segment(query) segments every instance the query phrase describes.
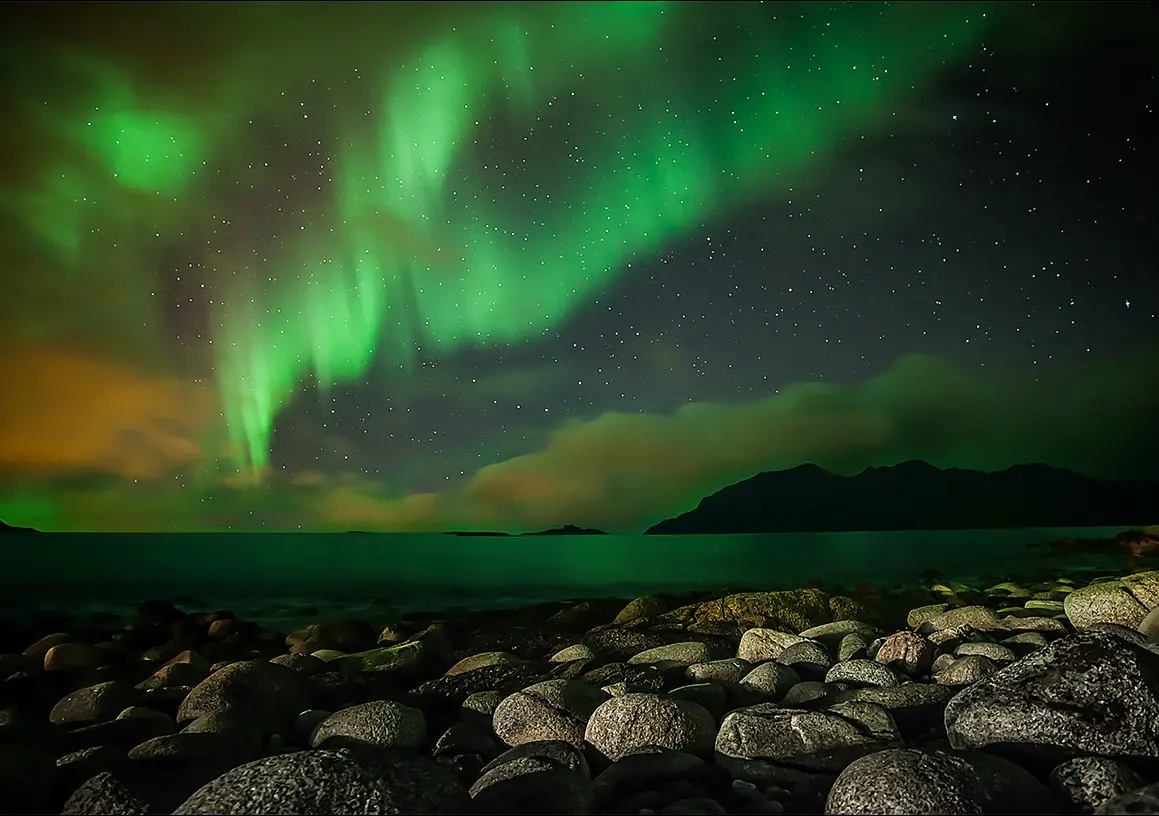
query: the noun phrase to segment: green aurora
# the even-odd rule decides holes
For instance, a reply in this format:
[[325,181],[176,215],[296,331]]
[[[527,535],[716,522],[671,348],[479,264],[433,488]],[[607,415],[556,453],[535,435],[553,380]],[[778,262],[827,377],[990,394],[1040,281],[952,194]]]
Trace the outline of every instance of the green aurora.
[[[404,67],[386,73],[374,128],[352,127],[336,160],[333,239],[312,254],[277,265],[308,285],[274,286],[239,309],[226,304],[218,346],[223,403],[241,466],[266,467],[273,419],[305,376],[313,374],[324,386],[363,377],[376,353],[407,370],[417,348],[441,355],[465,346],[513,343],[547,332],[629,267],[631,261],[702,225],[725,206],[768,191],[779,179],[824,156],[828,147],[881,121],[899,95],[912,93],[958,53],[975,47],[993,9],[863,4],[817,34],[810,16],[825,13],[825,7],[805,5],[777,39],[792,45],[774,51],[756,39],[736,43],[733,56],[712,69],[729,90],[697,86],[667,66],[663,55],[687,29],[680,17],[705,13],[689,3],[558,4],[546,18],[526,22],[499,11],[474,28],[425,44]],[[607,116],[577,139],[578,176],[565,187],[538,183],[553,173],[535,162],[534,124],[559,93],[582,93]],[[477,169],[462,159],[488,106],[503,106],[528,133],[529,152],[521,166],[508,168],[510,199],[489,199]],[[793,51],[818,55],[816,63],[792,65]]]
[[[14,42],[0,60],[28,80],[13,97],[20,126],[0,134],[5,164],[0,209],[8,224],[0,262],[12,269],[0,301],[0,379],[29,391],[21,406],[0,405],[0,520],[50,529],[537,529],[569,522],[629,532],[686,509],[706,494],[760,471],[812,461],[841,473],[916,457],[946,466],[994,468],[1035,460],[1112,476],[1153,455],[1154,443],[1124,444],[1147,423],[1156,396],[1137,372],[1154,370],[1154,355],[1094,374],[1026,384],[1008,371],[965,372],[952,360],[902,357],[860,383],[782,381],[774,363],[766,390],[643,411],[626,405],[592,416],[554,413],[526,435],[497,425],[476,452],[431,450],[429,470],[463,475],[443,490],[413,462],[394,474],[389,445],[400,420],[380,409],[382,473],[364,479],[341,465],[276,472],[276,424],[315,390],[369,382],[409,407],[425,389],[459,400],[453,367],[436,373],[421,366],[489,350],[527,348],[558,333],[636,270],[757,202],[807,201],[862,140],[914,139],[945,123],[941,86],[994,39],[1029,43],[1025,71],[1088,23],[1080,11],[1064,20],[1016,3],[784,3],[562,2],[433,4],[139,4],[140,27],[110,24],[89,38]],[[187,262],[215,287],[204,332],[176,341],[162,286]],[[873,208],[930,193],[902,164],[886,191],[842,188]],[[520,401],[543,372],[516,362],[486,383],[489,397]],[[180,27],[199,46],[197,59],[169,59],[158,26]],[[309,133],[313,169],[277,165],[277,146]],[[796,221],[767,227],[801,243]]]
[[[733,36],[717,64],[688,70],[668,58],[689,37],[726,36],[703,4],[610,2],[481,8],[475,20],[412,47],[400,65],[395,52],[357,73],[375,88],[372,109],[337,122],[325,232],[287,241],[255,264],[231,257],[233,285],[219,306],[213,341],[217,382],[236,467],[261,473],[269,464],[272,422],[308,376],[327,386],[363,378],[377,357],[384,369],[408,371],[417,353],[444,355],[464,347],[515,343],[549,331],[630,269],[632,259],[654,253],[735,205],[792,184],[795,174],[824,159],[832,148],[882,124],[959,56],[974,50],[1003,9],[992,4],[857,4],[836,14],[825,4],[793,4],[782,17]],[[68,64],[91,91],[80,117],[51,124],[98,165],[71,162],[47,168],[34,199],[17,201],[20,216],[66,265],[81,262],[87,236],[118,229],[144,214],[156,236],[184,228],[182,202],[225,150],[250,92],[239,78],[234,94],[197,116],[143,91],[108,66],[78,57]],[[536,124],[571,96],[600,112],[574,135],[574,167],[563,185],[560,171],[537,160]],[[528,144],[523,160],[516,166],[482,168],[473,155],[496,111]],[[730,22],[756,22],[765,13],[756,4],[733,6]],[[502,175],[504,196],[495,197],[494,173]]]

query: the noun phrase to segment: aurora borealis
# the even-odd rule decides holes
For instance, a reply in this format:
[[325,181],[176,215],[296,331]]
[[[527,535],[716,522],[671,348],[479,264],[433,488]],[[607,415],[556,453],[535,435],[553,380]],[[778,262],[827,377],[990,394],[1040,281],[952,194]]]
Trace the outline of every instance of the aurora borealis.
[[632,531],[686,509],[703,495],[759,471],[811,461],[842,471],[914,458],[982,469],[1036,460],[1107,476],[1136,476],[1159,451],[1146,419],[1155,411],[1156,325],[1154,178],[1155,17],[1141,4],[562,2],[558,3],[404,3],[64,4],[15,6],[3,58],[10,127],[4,138],[0,299],[0,520],[47,529],[535,529],[569,523]]

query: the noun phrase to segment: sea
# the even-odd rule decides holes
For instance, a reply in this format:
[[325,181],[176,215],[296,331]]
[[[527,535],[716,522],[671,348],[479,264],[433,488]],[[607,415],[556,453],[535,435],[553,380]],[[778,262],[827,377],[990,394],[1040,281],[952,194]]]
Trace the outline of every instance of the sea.
[[128,614],[139,601],[164,598],[189,611],[230,610],[240,617],[283,630],[325,617],[379,617],[409,612],[511,608],[550,601],[620,597],[719,589],[770,590],[798,588],[811,581],[846,588],[869,582],[883,588],[918,582],[933,569],[948,579],[978,586],[996,580],[1046,581],[1063,576],[1119,575],[1129,567],[1124,556],[1113,546],[1094,551],[1051,548],[1048,543],[1060,539],[1105,539],[1141,524],[1106,527],[847,532],[676,536],[610,535],[491,537],[414,534],[219,533],[205,534],[48,534],[7,536],[0,578],[1,616],[60,615],[80,623]]

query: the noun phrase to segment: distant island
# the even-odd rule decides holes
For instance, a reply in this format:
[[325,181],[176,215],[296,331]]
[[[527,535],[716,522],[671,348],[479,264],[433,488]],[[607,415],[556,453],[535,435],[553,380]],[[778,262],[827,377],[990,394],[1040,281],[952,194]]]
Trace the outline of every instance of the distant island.
[[870,468],[852,477],[840,476],[813,465],[762,473],[723,489],[701,500],[696,508],[650,527],[645,533],[669,535],[898,530],[1141,525],[1154,520],[1159,511],[1159,482],[1132,482],[1098,479],[1040,464],[1019,465],[997,472],[937,468],[922,461],[908,461],[895,466]]
[[0,534],[9,533],[38,533],[39,531],[33,528],[13,526],[7,524],[0,520]]
[[443,534],[448,535],[468,537],[511,537],[513,535],[505,532],[483,531],[448,531]]
[[[518,536],[596,535],[607,535],[605,531],[592,528],[582,528],[571,524],[561,527],[535,532],[523,533]],[[511,534],[503,532],[469,531],[450,531],[444,534],[460,536],[505,537],[516,537]]]

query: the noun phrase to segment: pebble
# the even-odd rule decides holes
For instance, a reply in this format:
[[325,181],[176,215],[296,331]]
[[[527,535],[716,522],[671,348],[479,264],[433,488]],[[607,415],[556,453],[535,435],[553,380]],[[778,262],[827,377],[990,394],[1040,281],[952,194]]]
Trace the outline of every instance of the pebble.
[[[1037,584],[993,579],[977,587],[943,578],[894,619],[817,590],[761,592],[709,598],[642,597],[627,604],[589,601],[521,614],[519,625],[492,625],[484,614],[448,612],[443,620],[397,618],[386,641],[378,624],[349,619],[308,623],[289,633],[269,632],[229,612],[187,613],[161,601],[144,605],[129,629],[94,631],[63,619],[0,656],[5,706],[0,715],[0,773],[6,801],[32,812],[93,813],[504,812],[708,814],[847,813],[1123,813],[1153,810],[1159,797],[1159,730],[1140,726],[1159,719],[1159,571]],[[853,610],[863,619],[832,619],[837,608]]]

